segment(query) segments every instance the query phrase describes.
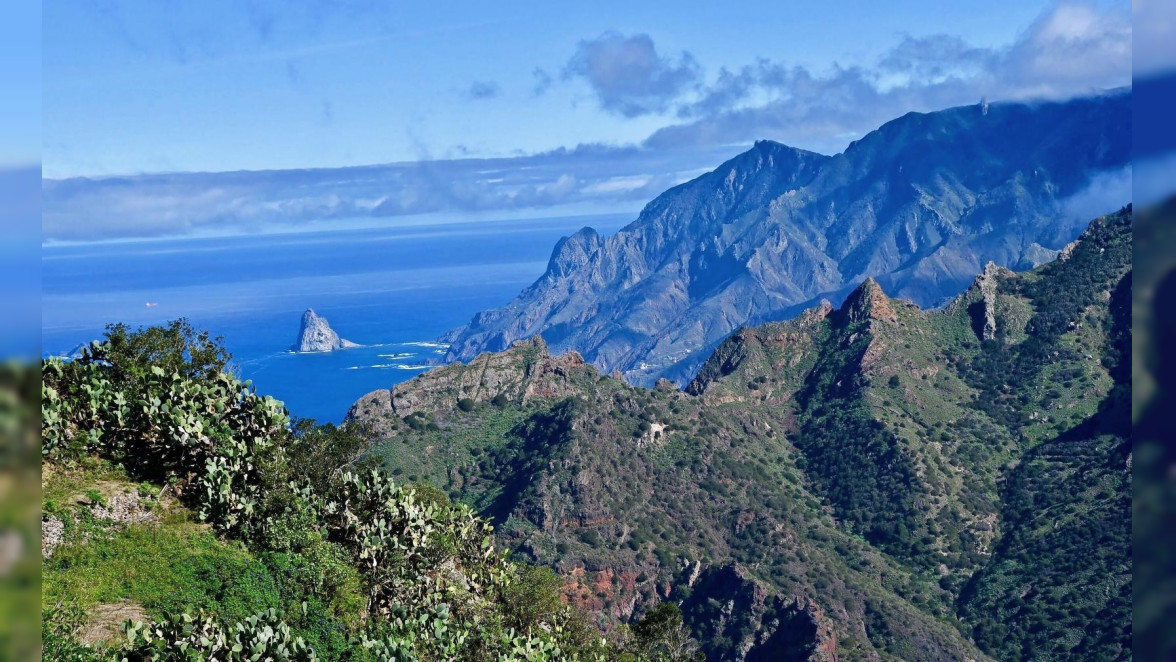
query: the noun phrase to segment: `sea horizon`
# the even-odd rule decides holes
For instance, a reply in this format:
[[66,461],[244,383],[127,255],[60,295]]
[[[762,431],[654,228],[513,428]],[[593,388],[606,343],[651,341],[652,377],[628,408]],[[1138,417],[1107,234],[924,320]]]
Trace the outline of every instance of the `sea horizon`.
[[[194,238],[166,238],[95,244],[49,244],[42,246],[42,356],[68,355],[79,346],[100,338],[108,324],[124,323],[132,327],[158,325],[181,317],[223,339],[233,358],[230,367],[260,390],[283,401],[294,416],[339,424],[354,401],[372,390],[391,387],[439,364],[446,347],[436,340],[445,332],[467,322],[476,311],[503,304],[542,274],[557,239],[588,225],[609,234],[631,221],[636,214],[596,214],[547,218],[494,220],[339,230]],[[362,346],[328,353],[299,354],[288,351],[297,336],[301,314],[309,307],[327,319],[336,333]]]

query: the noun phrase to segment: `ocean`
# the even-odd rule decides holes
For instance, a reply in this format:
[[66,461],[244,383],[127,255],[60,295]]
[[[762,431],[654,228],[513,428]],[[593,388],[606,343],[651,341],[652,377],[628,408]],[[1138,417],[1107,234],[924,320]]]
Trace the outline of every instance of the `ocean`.
[[[182,317],[224,339],[236,371],[263,392],[284,401],[293,416],[327,422],[341,422],[351,404],[365,393],[411,379],[444,355],[447,347],[435,341],[445,332],[467,322],[479,310],[502,305],[542,274],[557,240],[587,225],[611,234],[634,218],[633,214],[470,222],[352,230],[42,246],[42,352],[46,355],[66,354],[80,344],[99,338],[108,323],[123,322],[134,326],[158,324]],[[364,347],[319,354],[297,354],[287,351],[298,334],[301,314],[312,307],[339,335]]]

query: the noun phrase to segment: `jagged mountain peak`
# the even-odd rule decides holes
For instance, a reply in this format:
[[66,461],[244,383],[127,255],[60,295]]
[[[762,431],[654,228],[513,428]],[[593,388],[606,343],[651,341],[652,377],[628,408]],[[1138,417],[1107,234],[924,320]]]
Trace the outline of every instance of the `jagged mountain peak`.
[[848,295],[839,311],[840,316],[851,323],[869,320],[896,321],[897,317],[891,303],[890,299],[876,280],[872,277],[868,277]]
[[516,339],[542,334],[556,351],[575,349],[606,374],[618,369],[632,382],[650,386],[663,376],[684,385],[721,340],[746,323],[789,317],[823,299],[840,300],[852,285],[871,277],[885,284],[888,294],[929,308],[964,292],[987,261],[1013,268],[1029,268],[1051,258],[1084,229],[1080,221],[1062,205],[1101,174],[1130,164],[1130,91],[1062,102],[991,104],[986,112],[978,105],[906,115],[887,123],[832,158],[764,140],[707,173],[667,191],[646,205],[635,221],[608,238],[586,229],[559,242],[544,275],[504,307],[480,313],[454,337],[447,360],[469,360],[480,352],[502,350]]
[[[546,357],[537,339],[434,371],[445,382],[420,379],[396,388],[396,405],[353,413],[360,423],[388,421],[373,454],[496,517],[500,538],[517,553],[565,574],[570,600],[621,621],[660,599],[675,601],[706,648],[707,660],[829,659],[1011,659],[1030,646],[1060,658],[1121,657],[1129,648],[1130,596],[1130,472],[1125,460],[1130,418],[1102,413],[1129,395],[1131,230],[1129,210],[1093,222],[1068,256],[1023,274],[979,263],[973,271],[993,283],[997,336],[986,342],[971,336],[977,294],[970,289],[945,309],[925,311],[887,293],[875,278],[863,278],[835,311],[827,302],[788,320],[738,328],[716,348],[686,391],[637,388],[583,365]],[[486,388],[486,375],[513,374],[508,388]],[[1019,605],[994,621],[991,615],[1007,604]]]
[[603,240],[596,230],[590,227],[584,227],[575,233],[559,240],[552,252],[547,269],[547,274],[554,277],[566,276],[585,266],[603,246]]

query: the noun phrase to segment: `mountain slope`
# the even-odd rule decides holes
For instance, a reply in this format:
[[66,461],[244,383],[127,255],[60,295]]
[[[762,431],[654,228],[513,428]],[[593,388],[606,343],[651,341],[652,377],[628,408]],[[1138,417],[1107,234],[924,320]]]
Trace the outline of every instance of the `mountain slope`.
[[789,317],[824,297],[837,302],[866,276],[875,276],[887,291],[929,307],[961,292],[988,261],[1020,270],[1045,262],[1083,227],[1059,213],[1060,203],[1083,189],[1095,174],[1124,167],[1130,162],[1130,92],[1059,103],[977,105],[924,114],[912,113],[891,121],[831,158],[765,141],[701,177],[667,191],[649,204],[632,224],[606,239],[587,227],[557,244],[544,276],[504,307],[479,313],[467,326],[452,333],[449,360],[469,360],[482,351],[502,351],[515,340],[540,334],[557,350],[575,349],[604,372],[620,369],[631,382],[650,385],[662,375],[684,384],[719,341],[740,326]]
[[375,440],[370,455],[410,482],[428,481],[496,520],[500,538],[517,553],[558,570],[572,599],[598,613],[603,624],[626,620],[660,599],[678,601],[710,659],[983,659],[975,644],[997,659],[1081,659],[1088,648],[1112,658],[1129,648],[1130,492],[1124,395],[1129,385],[1125,359],[1130,336],[1124,292],[1130,292],[1131,218],[1130,208],[1098,220],[1053,263],[1021,274],[991,265],[944,310],[929,312],[887,295],[876,281],[866,280],[836,309],[826,303],[791,320],[741,329],[720,344],[684,392],[665,382],[646,390],[600,374],[575,352],[553,358],[538,337],[463,364],[452,364],[358,401],[348,417],[367,426]]

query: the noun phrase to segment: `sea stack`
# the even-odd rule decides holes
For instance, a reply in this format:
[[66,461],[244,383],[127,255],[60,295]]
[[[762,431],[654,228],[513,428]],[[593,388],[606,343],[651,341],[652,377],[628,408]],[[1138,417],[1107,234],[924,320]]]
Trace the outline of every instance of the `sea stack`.
[[294,352],[304,353],[309,352],[327,352],[336,350],[357,347],[361,346],[341,338],[329,325],[326,319],[317,315],[313,309],[307,309],[303,315],[297,341],[290,349]]

